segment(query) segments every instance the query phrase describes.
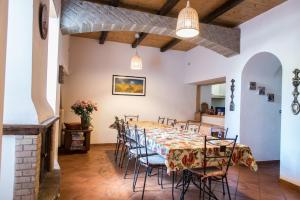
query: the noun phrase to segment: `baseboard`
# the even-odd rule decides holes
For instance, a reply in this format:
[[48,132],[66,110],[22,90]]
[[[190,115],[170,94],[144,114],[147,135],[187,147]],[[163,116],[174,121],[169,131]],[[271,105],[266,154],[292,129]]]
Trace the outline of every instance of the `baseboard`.
[[284,180],[280,178],[279,180],[280,184],[282,184],[292,189],[294,189],[300,191],[300,186],[296,185],[295,184],[288,181]]
[[280,164],[280,160],[269,160],[267,161],[256,161],[257,164]]
[[98,144],[89,144],[92,146],[114,146],[117,144],[115,143],[102,143]]

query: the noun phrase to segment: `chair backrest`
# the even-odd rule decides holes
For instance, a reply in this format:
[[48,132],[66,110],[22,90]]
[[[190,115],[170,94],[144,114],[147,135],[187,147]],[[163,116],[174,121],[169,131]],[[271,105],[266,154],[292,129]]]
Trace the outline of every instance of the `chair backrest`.
[[[148,159],[147,141],[146,137],[146,133],[145,129],[141,130],[142,129],[137,129],[136,125],[135,127],[135,135],[137,143],[137,148],[138,156],[140,157],[142,156],[146,158],[146,162],[147,166],[149,164]],[[142,153],[141,148],[145,148],[145,153],[143,156]]]
[[237,134],[235,138],[219,139],[221,138],[207,138],[207,136],[205,136],[204,150],[204,166],[203,171],[204,169],[204,174],[206,174],[209,160],[213,160],[214,162],[218,162],[219,166],[225,173],[226,174],[228,170],[231,163],[232,156],[236,145],[236,142],[238,137]]
[[139,115],[124,115],[125,122],[132,121],[139,121]]
[[227,138],[228,128],[216,127],[212,127],[211,130],[211,136],[223,139],[226,139]]
[[177,121],[174,127],[178,129],[179,130],[186,130],[187,126],[187,122],[181,121]]
[[173,126],[174,127],[177,121],[176,119],[167,118],[167,125]]
[[136,144],[135,132],[134,131],[130,129],[129,124],[127,121],[125,126],[124,124],[125,134],[124,133],[125,141],[126,142],[130,145],[129,146],[130,149],[135,148],[134,144]]
[[201,126],[200,122],[191,120],[188,120],[187,123],[186,129],[189,131],[196,133],[199,133],[200,129],[200,124]]
[[158,120],[159,125],[160,124],[164,124],[165,118],[166,117],[160,117],[159,115]]

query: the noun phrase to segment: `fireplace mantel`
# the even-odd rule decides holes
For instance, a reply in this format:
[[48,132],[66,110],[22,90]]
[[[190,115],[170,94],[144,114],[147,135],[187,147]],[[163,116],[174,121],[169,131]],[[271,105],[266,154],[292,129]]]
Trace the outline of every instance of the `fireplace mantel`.
[[40,124],[4,124],[3,127],[3,135],[37,135],[48,128],[56,122],[59,118],[58,116],[54,116],[46,120]]
[[[57,122],[60,117],[54,116],[39,124],[3,124],[3,134],[6,136],[14,136],[15,140],[14,148],[15,150],[15,166],[14,189],[14,200],[24,199],[33,200],[38,200],[39,195],[43,195],[44,190],[40,190],[40,186],[47,178],[46,174],[51,174],[54,170],[54,160],[55,144],[54,140],[55,136],[55,130],[57,130]],[[54,196],[57,196],[59,191],[55,190]],[[59,182],[59,175],[54,177],[58,177]]]

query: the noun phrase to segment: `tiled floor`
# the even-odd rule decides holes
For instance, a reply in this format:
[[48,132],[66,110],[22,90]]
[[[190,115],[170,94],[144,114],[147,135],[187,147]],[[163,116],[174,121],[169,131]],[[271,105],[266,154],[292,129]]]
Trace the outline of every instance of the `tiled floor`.
[[[59,157],[59,162],[62,169],[61,192],[61,200],[114,200],[141,199],[141,189],[143,182],[143,178],[139,178],[137,192],[132,192],[132,174],[129,175],[127,179],[123,179],[124,171],[117,167],[114,161],[113,146],[92,146],[90,152],[86,154],[63,155]],[[234,167],[230,169],[229,176],[230,188],[233,199],[246,200],[246,199],[269,200],[285,199],[292,200],[300,200],[300,191],[278,183],[279,165],[269,164],[260,165],[257,173],[251,172],[247,167]],[[154,200],[171,199],[171,182],[169,176],[164,180],[165,184],[165,189],[161,189],[157,184],[157,176],[148,178],[145,195],[145,200]],[[198,199],[198,189],[191,187],[184,199],[189,200]],[[215,192],[220,199],[228,199],[228,196],[223,197],[219,183],[214,186]],[[176,190],[175,195],[175,199],[179,199],[180,191]]]

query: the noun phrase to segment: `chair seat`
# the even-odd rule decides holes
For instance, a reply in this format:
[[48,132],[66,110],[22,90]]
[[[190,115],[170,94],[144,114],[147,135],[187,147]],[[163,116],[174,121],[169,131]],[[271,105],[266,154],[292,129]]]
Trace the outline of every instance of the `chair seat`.
[[[148,156],[148,161],[149,165],[155,166],[156,165],[165,165],[165,159],[162,157],[158,155],[151,155],[153,156]],[[146,157],[142,157],[140,158],[139,159],[141,163],[147,164],[147,159]]]
[[226,172],[223,170],[217,167],[213,167],[215,166],[211,167],[207,167],[205,172],[206,172],[204,175],[204,170],[203,168],[199,168],[191,169],[189,171],[198,176],[205,177],[221,177],[226,175]]
[[[141,154],[141,156],[146,156],[146,149],[144,148],[133,148],[135,149],[130,149],[130,153],[136,155],[137,156],[140,152]],[[154,155],[157,154],[152,151],[148,149],[147,148],[147,152],[148,156],[153,155]]]
[[124,144],[128,147],[136,148],[137,145],[135,141],[130,141],[132,142],[127,142]]

